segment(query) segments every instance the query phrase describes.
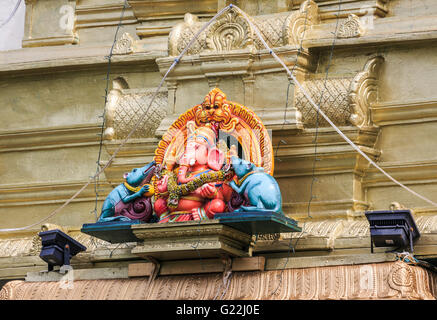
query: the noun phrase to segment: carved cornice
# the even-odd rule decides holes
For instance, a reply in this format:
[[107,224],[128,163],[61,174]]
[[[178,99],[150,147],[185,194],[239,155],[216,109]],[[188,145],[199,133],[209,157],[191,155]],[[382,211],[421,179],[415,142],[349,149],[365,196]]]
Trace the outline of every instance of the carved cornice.
[[[379,166],[386,171],[389,172],[392,177],[406,185],[429,184],[437,184],[437,161],[413,161],[411,162],[383,162],[379,163]],[[392,186],[398,186],[394,182],[389,179],[378,170],[376,168],[370,167],[367,172],[362,184],[369,188],[375,187]]]
[[[361,16],[378,17],[383,18],[388,14],[389,10],[389,4],[390,0],[354,0],[350,1],[338,0],[329,1],[323,0],[314,0],[317,4],[319,8],[319,13],[321,20],[329,20],[337,18],[337,13],[340,18],[347,18],[349,14],[354,14],[361,17]],[[292,9],[297,9],[301,3],[306,0],[300,0],[296,1],[293,1]]]
[[141,21],[172,19],[182,18],[186,12],[194,12],[198,14],[210,16],[214,15],[217,11],[217,0],[204,0],[200,1],[182,0],[171,1],[167,0],[163,1],[151,0],[128,0],[128,4],[132,9],[137,19]]
[[[122,17],[122,24],[124,25],[136,23],[138,22],[136,18],[133,13],[132,8],[128,7],[123,10],[123,4],[124,3],[108,3],[110,4],[95,5],[77,5],[75,11],[76,17],[76,23],[77,29],[85,28],[89,28],[109,26],[117,26],[120,22],[120,18]],[[120,15],[124,10],[123,17]]]
[[[16,208],[13,210],[19,210],[19,207],[31,207],[39,205],[46,205],[61,204],[68,200],[71,196],[73,194],[88,181],[76,181],[66,180],[64,181],[60,181],[48,183],[23,183],[10,185],[4,184],[0,184],[0,208]],[[90,202],[95,201],[95,193],[93,184],[92,184],[87,188],[76,198],[72,201],[73,203],[84,202]],[[101,182],[99,188],[108,193],[111,191],[110,185]]]
[[[199,55],[191,55],[185,56],[167,78],[168,81],[178,81],[191,79],[218,78],[229,76],[255,76],[259,74],[277,72],[283,72],[283,68],[277,62],[266,50],[261,50],[255,54],[246,48],[226,52],[225,54],[220,52],[205,52]],[[305,72],[313,72],[316,66],[315,61],[315,57],[310,55],[307,51],[301,51],[297,60],[298,47],[294,46],[285,46],[276,48],[276,53],[290,69],[296,64],[296,73]],[[175,59],[169,56],[168,58],[158,58],[156,61],[162,74],[166,72]]]
[[[368,220],[362,218],[353,220],[341,219],[327,221],[307,217],[307,219],[300,219],[299,225],[302,229],[302,233],[285,233],[272,239],[260,238],[255,243],[254,252],[282,252],[290,250],[290,243],[297,252],[319,251],[318,255],[329,254],[330,250],[335,250],[337,254],[347,254],[352,249],[365,253],[370,253],[370,237]],[[194,260],[197,256],[193,245],[199,244],[208,246],[217,244],[217,239],[213,236],[221,233],[223,243],[231,244],[236,247],[249,244],[250,236],[236,232],[219,225],[201,229],[196,221],[186,230],[179,225],[175,225],[165,228],[160,225],[150,227],[149,229],[157,229],[157,232],[143,233],[152,247],[158,251],[164,248],[169,251],[175,250],[179,248],[191,250],[194,255]],[[60,229],[87,247],[87,251],[75,257],[73,263],[87,263],[105,260],[132,259],[136,258],[132,251],[138,243],[111,244],[80,232],[80,228],[74,227],[62,227],[51,224],[43,224],[43,230]],[[32,257],[39,255],[40,245],[38,234],[41,230],[25,230],[0,235],[0,270],[17,266],[33,266],[33,260],[28,260]],[[415,243],[415,255],[419,256],[436,255],[437,251],[434,244],[437,238],[437,217],[434,212],[415,210],[414,216],[421,236]],[[175,239],[184,239],[180,244],[175,243]],[[160,229],[170,229],[165,232]],[[141,252],[141,245],[137,251]]]

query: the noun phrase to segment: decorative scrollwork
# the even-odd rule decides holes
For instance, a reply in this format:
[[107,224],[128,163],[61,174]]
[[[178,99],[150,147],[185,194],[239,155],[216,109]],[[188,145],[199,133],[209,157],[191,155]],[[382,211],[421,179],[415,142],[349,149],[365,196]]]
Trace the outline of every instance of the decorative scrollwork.
[[209,28],[206,37],[206,48],[211,51],[229,51],[249,47],[253,42],[253,33],[248,22],[239,12],[234,9],[231,9],[213,23]]
[[353,14],[350,14],[347,20],[343,21],[339,26],[337,37],[342,38],[349,38],[362,36],[364,32],[364,28],[361,23],[359,17]]
[[305,34],[312,25],[320,23],[320,18],[318,12],[318,7],[316,3],[312,0],[308,0],[303,2],[300,8],[297,12],[293,12],[286,20],[282,31],[284,39],[284,44],[291,44],[300,45],[301,41]]
[[128,54],[132,53],[133,51],[133,45],[135,41],[133,37],[128,33],[124,33],[115,43],[112,53],[117,55]]
[[363,71],[357,74],[352,80],[350,90],[350,99],[351,113],[350,122],[354,125],[360,127],[369,126],[371,123],[370,112],[369,112],[371,104],[377,100],[378,79],[380,68],[385,58],[377,56],[368,60],[368,61],[364,67]]
[[[209,26],[194,42],[187,53],[189,55],[198,54],[202,52],[221,52],[249,48],[264,49],[263,44],[255,34],[247,20],[236,9],[230,9]],[[257,26],[265,41],[272,47],[278,47],[291,44],[299,45],[304,34],[305,29],[310,27],[320,21],[317,4],[312,0],[305,0],[299,9],[290,13],[282,13],[250,17],[252,23]],[[197,16],[187,13],[183,23],[179,24],[172,29],[169,39],[169,55],[174,56],[180,54],[187,46],[189,42],[205,23],[198,21]]]

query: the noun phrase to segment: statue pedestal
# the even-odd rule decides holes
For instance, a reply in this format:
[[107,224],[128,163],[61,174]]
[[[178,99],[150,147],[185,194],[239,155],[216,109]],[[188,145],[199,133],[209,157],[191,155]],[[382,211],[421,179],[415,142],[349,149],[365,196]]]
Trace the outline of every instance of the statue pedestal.
[[84,224],[81,229],[81,232],[112,243],[116,243],[135,242],[140,240],[132,233],[131,226],[142,222],[138,220],[132,220],[130,221],[122,221],[100,222],[88,224]]
[[279,233],[298,232],[303,231],[298,226],[296,221],[281,214],[270,211],[260,212],[252,211],[254,212],[224,213],[216,214],[214,218],[223,224],[248,234],[254,235]]
[[143,258],[151,257],[157,260],[180,260],[204,258],[239,257],[251,257],[253,247],[252,236],[260,234],[295,232],[302,231],[294,220],[283,215],[272,212],[243,212],[239,213],[229,213],[217,214],[214,220],[192,221],[164,223],[142,223],[138,220],[103,222],[83,225],[81,232],[85,233],[112,243],[137,242],[137,246],[132,249],[132,253]]
[[158,260],[177,260],[203,258],[209,258],[225,256],[238,257],[246,257],[251,256],[251,235],[222,224],[216,220],[206,220],[204,221],[196,221],[178,222],[162,224],[144,224],[132,225],[132,231],[136,237],[142,240],[137,247],[132,249],[132,253],[145,258],[152,257]]

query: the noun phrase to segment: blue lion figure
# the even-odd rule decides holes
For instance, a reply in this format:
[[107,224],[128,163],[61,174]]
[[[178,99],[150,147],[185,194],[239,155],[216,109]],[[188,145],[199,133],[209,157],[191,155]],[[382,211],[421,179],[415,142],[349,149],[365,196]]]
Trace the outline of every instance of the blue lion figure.
[[282,214],[282,199],[280,189],[275,179],[267,173],[265,173],[263,167],[257,167],[251,162],[241,159],[236,156],[231,156],[231,165],[238,179],[238,183],[231,181],[229,185],[238,193],[248,200],[251,206],[242,206],[233,212],[252,211],[259,211],[263,212],[267,211],[271,211]]

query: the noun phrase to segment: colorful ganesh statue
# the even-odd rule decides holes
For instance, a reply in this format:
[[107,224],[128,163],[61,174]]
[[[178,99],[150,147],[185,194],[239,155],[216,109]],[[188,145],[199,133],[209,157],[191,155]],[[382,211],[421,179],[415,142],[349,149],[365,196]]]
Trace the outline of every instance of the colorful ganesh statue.
[[244,106],[226,99],[226,95],[219,89],[215,88],[208,93],[201,104],[195,106],[184,113],[176,120],[163,137],[155,153],[155,161],[161,168],[160,177],[156,180],[154,185],[155,195],[154,212],[159,218],[159,223],[181,221],[211,219],[218,213],[251,210],[255,211],[262,207],[262,203],[254,203],[257,197],[252,197],[245,191],[239,192],[235,184],[241,181],[232,166],[231,158],[235,159],[238,155],[236,146],[230,144],[230,136],[237,142],[241,150],[241,156],[257,170],[252,173],[262,173],[270,176],[276,187],[272,189],[275,194],[270,199],[277,199],[275,205],[265,208],[264,211],[273,207],[277,213],[282,213],[280,192],[276,182],[271,176],[273,172],[273,158],[271,141],[267,131],[261,121],[256,114]]
[[[188,135],[185,149],[179,160],[179,167],[172,171],[167,170],[162,179],[157,182],[157,192],[162,195],[169,194],[155,200],[154,208],[156,214],[160,219],[160,223],[174,221],[202,220],[208,218],[212,219],[215,213],[222,213],[226,208],[226,203],[230,200],[232,193],[232,189],[225,182],[233,177],[224,170],[221,170],[225,162],[225,153],[216,146],[216,141],[217,135],[213,126],[204,126],[194,129],[194,122],[188,123]],[[174,166],[173,162],[170,167]]]
[[[254,112],[244,106],[226,99],[226,95],[216,87],[206,95],[204,101],[188,110],[174,122],[163,136],[155,152],[154,163],[156,167],[154,171],[155,175],[145,196],[151,198],[150,191],[153,191],[154,221],[160,223],[196,220],[213,219],[215,214],[224,212],[261,211],[269,210],[282,214],[280,189],[272,176],[274,166],[271,140],[262,122]],[[259,184],[267,182],[271,186],[267,194],[259,193]],[[231,144],[231,138],[237,143],[241,154],[238,154],[236,146]]]

